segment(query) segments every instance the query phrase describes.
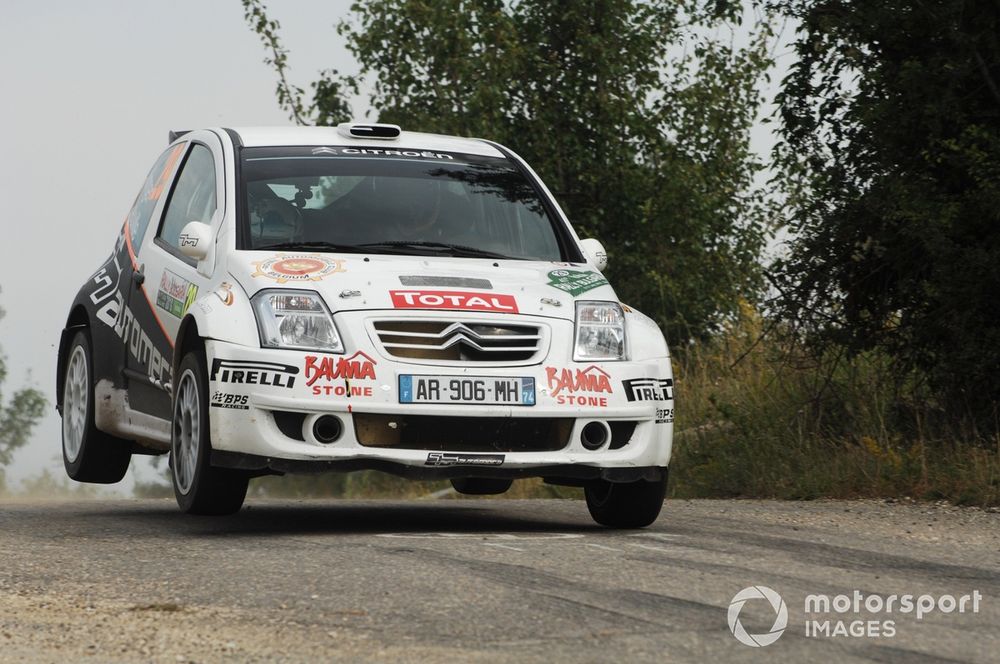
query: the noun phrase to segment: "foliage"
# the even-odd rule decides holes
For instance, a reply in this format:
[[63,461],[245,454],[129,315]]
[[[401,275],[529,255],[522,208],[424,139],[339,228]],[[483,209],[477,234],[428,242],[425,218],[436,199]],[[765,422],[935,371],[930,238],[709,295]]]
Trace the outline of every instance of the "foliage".
[[[330,115],[341,117],[349,115],[349,108],[344,97],[349,90],[342,89],[337,70],[327,70],[320,73],[321,79],[313,84],[314,100],[308,107],[303,103],[304,90],[290,83],[287,74],[287,62],[288,52],[281,44],[278,34],[280,23],[269,18],[266,13],[266,8],[261,0],[243,0],[244,10],[244,17],[249,26],[259,35],[267,53],[264,62],[275,70],[278,76],[278,81],[275,92],[279,105],[288,111],[291,119],[298,124],[307,124],[310,115],[317,115],[321,120]],[[352,80],[349,80],[350,91],[356,89]]]
[[371,84],[370,104],[380,120],[423,131],[486,137],[511,146],[538,171],[583,235],[600,237],[612,256],[609,274],[621,297],[659,321],[674,344],[708,335],[742,297],[754,297],[760,284],[759,256],[767,229],[767,204],[753,180],[762,166],[749,147],[749,131],[760,106],[758,87],[770,63],[766,46],[773,35],[767,22],[744,23],[740,2],[592,0],[574,2],[478,0],[380,0],[352,5],[353,17],[337,27],[361,67],[357,77],[324,71],[312,86],[312,101],[306,104],[303,91],[287,83],[287,53],[278,41],[278,23],[268,18],[261,0],[243,0],[248,22],[261,37],[279,79],[277,99],[296,122],[328,124],[351,119],[345,96]]
[[[539,0],[378,0],[353,6],[353,16],[337,28],[360,65],[356,77],[324,71],[312,87],[312,100],[287,84],[287,58],[260,0],[242,0],[279,76],[279,103],[300,123],[330,124],[350,119],[347,97],[367,87],[377,119],[423,130],[495,139],[511,146],[539,171],[582,234],[600,237],[613,255],[609,275],[623,298],[657,319],[676,348],[678,419],[671,492],[677,496],[840,497],[906,495],[981,504],[1000,504],[1000,316],[994,306],[1000,283],[1000,7],[984,0],[761,0],[767,15],[746,26],[739,2],[598,0],[543,2]],[[761,249],[769,229],[772,200],[754,185],[763,168],[749,150],[748,133],[759,109],[759,85],[769,68],[770,21],[783,13],[797,28],[794,62],[779,95],[781,138],[773,165],[790,240],[769,274],[776,296],[769,323],[756,314]]]
[[[10,462],[14,451],[26,443],[34,426],[42,416],[46,401],[41,392],[33,388],[18,389],[8,401],[3,398],[3,384],[7,377],[6,363],[2,354],[0,354],[0,488],[4,487],[2,468]],[[0,320],[5,315],[0,308]]]
[[1000,390],[1000,316],[996,304],[1000,286],[1000,7],[982,0],[932,0],[920,3],[897,0],[776,0],[772,3],[800,23],[795,49],[797,57],[780,95],[783,143],[779,146],[778,165],[788,186],[792,239],[788,252],[775,271],[780,313],[827,353],[840,346],[852,354],[882,349],[895,361],[899,376],[911,376],[914,369],[927,384],[926,393],[950,418],[971,416],[983,437],[995,430]]
[[894,361],[880,350],[866,351],[843,363],[817,357],[780,329],[761,339],[765,322],[749,307],[744,306],[742,316],[710,342],[701,344],[675,363],[678,402],[671,493],[676,497],[753,497],[795,499],[901,496],[928,499],[946,499],[959,504],[1000,505],[1000,432],[994,432],[990,446],[978,445],[973,433],[944,425],[917,374],[898,377]]

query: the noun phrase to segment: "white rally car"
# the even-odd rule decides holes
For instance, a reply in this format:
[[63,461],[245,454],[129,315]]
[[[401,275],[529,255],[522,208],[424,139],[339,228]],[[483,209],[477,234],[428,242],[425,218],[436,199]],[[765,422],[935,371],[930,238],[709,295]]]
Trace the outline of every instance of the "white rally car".
[[578,239],[550,192],[523,160],[503,146],[487,141],[405,132],[393,125],[345,124],[335,128],[210,129],[171,133],[171,144],[153,166],[122,228],[111,256],[80,290],[70,310],[59,348],[57,402],[63,421],[64,466],[74,481],[106,483],[122,480],[132,454],[169,454],[177,503],[188,513],[226,514],[241,508],[251,476],[292,472],[374,469],[418,479],[448,478],[462,494],[502,493],[515,477],[542,477],[551,483],[584,487],[590,513],[601,524],[618,527],[648,526],[662,509],[671,450],[674,392],[668,348],[655,322],[620,302],[602,273],[608,259],[599,241]]

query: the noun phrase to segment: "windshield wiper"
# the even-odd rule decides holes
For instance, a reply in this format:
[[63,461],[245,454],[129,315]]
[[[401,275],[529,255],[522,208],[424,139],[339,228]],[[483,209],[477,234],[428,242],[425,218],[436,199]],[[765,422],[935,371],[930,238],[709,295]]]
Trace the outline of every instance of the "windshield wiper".
[[254,247],[253,250],[263,251],[270,250],[308,250],[317,249],[329,251],[346,252],[360,252],[359,247],[354,245],[348,245],[319,241],[289,241],[285,242],[277,243]]
[[429,249],[436,252],[440,250],[450,251],[462,256],[502,259],[512,258],[502,254],[464,245],[427,241],[390,241],[367,243],[356,245],[339,244],[322,241],[290,241],[254,247],[253,250],[265,251],[270,250],[317,250],[348,253],[366,253],[366,250],[381,250],[389,253],[406,255],[405,248]]
[[461,256],[503,259],[512,259],[509,256],[465,245],[454,244],[430,241],[387,241],[383,242],[369,243],[357,245],[359,247],[379,249],[390,249],[403,247],[424,248],[433,250],[437,249],[451,251]]

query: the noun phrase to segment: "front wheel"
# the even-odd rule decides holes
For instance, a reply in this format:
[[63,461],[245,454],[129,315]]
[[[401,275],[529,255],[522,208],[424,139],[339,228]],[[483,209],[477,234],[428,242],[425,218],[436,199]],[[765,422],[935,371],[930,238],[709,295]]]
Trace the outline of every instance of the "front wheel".
[[179,376],[174,393],[173,418],[171,429],[171,476],[176,500],[182,511],[193,514],[224,515],[237,512],[243,504],[248,487],[249,476],[242,471],[212,467],[210,463],[211,450],[208,417],[208,404],[205,362],[202,353],[195,351],[186,354],[179,365]]
[[585,485],[585,495],[588,508],[593,519],[599,524],[614,528],[643,528],[654,522],[661,511],[667,488],[667,478],[665,473],[661,480],[651,482],[643,480],[625,483],[615,483],[604,480],[594,480]]

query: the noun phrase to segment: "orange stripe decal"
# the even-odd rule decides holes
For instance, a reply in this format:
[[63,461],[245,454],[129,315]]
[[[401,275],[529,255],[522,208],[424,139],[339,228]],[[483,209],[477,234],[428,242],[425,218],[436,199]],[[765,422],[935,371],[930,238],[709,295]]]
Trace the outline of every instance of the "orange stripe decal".
[[[140,284],[140,288],[153,316],[168,342],[171,348],[174,348],[174,342],[156,311],[155,305],[150,298],[144,286]],[[130,237],[130,230],[128,221],[126,220],[123,230],[126,239],[126,243],[133,270],[138,271],[139,267],[134,249]]]
[[159,199],[168,183],[179,158],[188,143],[184,142],[177,145],[170,153],[162,171],[155,184],[150,190],[146,200],[155,201]]

